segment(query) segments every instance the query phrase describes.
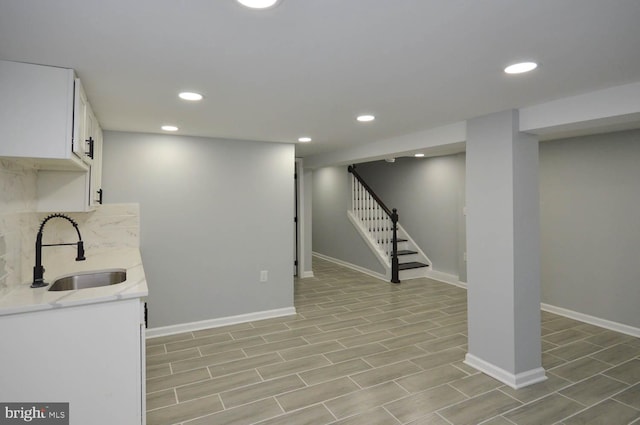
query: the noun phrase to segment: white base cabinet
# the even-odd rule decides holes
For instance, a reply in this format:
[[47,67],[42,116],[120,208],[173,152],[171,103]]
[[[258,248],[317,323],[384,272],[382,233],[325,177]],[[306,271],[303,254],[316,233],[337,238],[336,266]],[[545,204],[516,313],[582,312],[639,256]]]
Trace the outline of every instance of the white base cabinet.
[[70,425],[110,425],[117,424],[130,425],[145,424],[145,374],[143,309],[140,299],[129,299],[120,301],[70,307],[0,317],[0,334],[3,340],[0,367],[0,400],[15,402],[70,402]]

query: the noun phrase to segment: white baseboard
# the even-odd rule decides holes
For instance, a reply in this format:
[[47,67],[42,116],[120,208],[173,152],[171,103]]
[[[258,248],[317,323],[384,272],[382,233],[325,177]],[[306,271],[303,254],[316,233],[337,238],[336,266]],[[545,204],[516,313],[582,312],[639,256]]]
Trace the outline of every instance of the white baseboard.
[[386,276],[380,273],[374,272],[370,270],[354,264],[350,263],[331,257],[313,251],[313,256],[326,260],[345,267],[362,273],[384,281],[389,282]]
[[313,271],[304,271],[306,272],[302,272],[302,274],[298,277],[303,278],[313,278],[314,276],[314,275]]
[[284,308],[245,314],[212,319],[202,321],[152,328],[146,330],[146,338],[151,338],[198,330],[218,327],[248,322],[260,320],[291,315],[295,315],[296,311],[295,307]]
[[544,368],[540,367],[524,372],[514,374],[481,359],[471,354],[467,353],[465,358],[464,363],[498,380],[515,389],[519,389],[543,381],[547,379]]
[[467,285],[466,282],[461,282],[458,276],[434,270],[428,270],[426,274],[427,278],[449,284],[465,289],[467,289]]
[[541,303],[541,310],[556,314],[590,324],[607,329],[635,337],[640,337],[640,328],[635,327],[620,323],[611,321],[593,316],[543,303]]

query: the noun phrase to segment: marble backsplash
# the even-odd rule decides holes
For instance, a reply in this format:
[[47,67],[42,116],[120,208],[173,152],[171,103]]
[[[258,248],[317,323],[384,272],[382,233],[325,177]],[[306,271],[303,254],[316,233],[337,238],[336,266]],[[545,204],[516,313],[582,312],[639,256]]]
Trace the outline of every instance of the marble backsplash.
[[[22,161],[15,161],[0,158],[0,295],[15,285],[31,282],[35,253],[35,243],[36,235],[41,223],[50,214],[36,212],[37,180],[37,170]],[[139,248],[139,204],[105,204],[90,212],[76,213],[68,213],[61,211],[77,222],[84,242],[86,256],[99,255],[104,250],[122,248]],[[45,224],[43,242],[47,244],[73,242],[77,242],[77,234],[69,222],[56,217]],[[63,259],[73,262],[75,258],[75,247],[71,246],[43,247],[43,263],[46,269],[47,257]]]
[[[0,159],[0,293],[12,285],[20,284],[22,280],[22,263],[23,243],[27,236],[29,227],[36,222],[35,212],[36,206],[36,170],[18,161]],[[28,245],[33,246],[35,239]]]
[[[139,248],[139,204],[104,204],[89,212],[61,212],[77,222],[84,244],[86,258],[95,255],[99,255],[106,250],[111,250],[121,248]],[[70,243],[77,243],[78,237],[73,226],[66,220],[59,218],[54,218],[46,223],[43,232],[43,244]],[[43,221],[51,213],[35,213],[35,220],[25,220],[23,225],[27,226],[31,224],[30,230],[26,232],[29,240],[23,240],[23,245],[29,248],[22,251],[22,268],[23,280],[26,278],[30,279],[34,262],[34,244],[38,229]],[[46,268],[47,257],[54,257],[60,261],[74,262],[76,255],[76,246],[71,246],[43,247],[43,264]]]

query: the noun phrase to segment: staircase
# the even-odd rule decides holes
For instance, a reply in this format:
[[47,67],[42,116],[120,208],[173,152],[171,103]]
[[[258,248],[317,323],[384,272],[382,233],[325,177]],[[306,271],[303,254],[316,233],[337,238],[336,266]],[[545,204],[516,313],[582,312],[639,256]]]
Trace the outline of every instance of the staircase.
[[383,266],[387,279],[394,283],[398,283],[402,280],[425,277],[432,263],[398,222],[397,209],[390,210],[357,173],[354,165],[347,168],[352,175],[352,198],[351,209],[347,212],[349,219]]

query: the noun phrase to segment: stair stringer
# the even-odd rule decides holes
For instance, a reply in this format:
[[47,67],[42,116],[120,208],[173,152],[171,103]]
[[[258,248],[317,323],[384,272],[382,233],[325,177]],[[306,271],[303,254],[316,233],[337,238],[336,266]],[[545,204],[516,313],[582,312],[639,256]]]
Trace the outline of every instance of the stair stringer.
[[359,234],[384,268],[385,270],[385,275],[390,281],[391,275],[391,263],[388,257],[371,235],[368,229],[361,220],[354,215],[352,211],[348,210],[347,213],[349,219],[356,229]]
[[433,263],[427,256],[419,246],[411,237],[407,231],[397,222],[398,232],[398,238],[406,239],[409,250],[417,251],[417,258],[415,261],[421,262],[428,265],[428,267],[406,270],[399,270],[399,276],[400,280],[404,280],[424,277],[428,277],[429,271],[433,269]]
[[[432,267],[432,262],[401,225],[398,223],[398,231],[397,233],[398,239],[406,239],[406,242],[398,242],[398,249],[405,249],[418,252],[412,260],[424,263],[430,266],[426,267],[399,271],[399,276],[400,280],[405,280],[417,278],[426,277]],[[386,280],[391,280],[391,260],[373,237],[363,222],[349,209],[347,213],[349,219],[356,229],[359,234],[384,268]]]

